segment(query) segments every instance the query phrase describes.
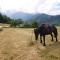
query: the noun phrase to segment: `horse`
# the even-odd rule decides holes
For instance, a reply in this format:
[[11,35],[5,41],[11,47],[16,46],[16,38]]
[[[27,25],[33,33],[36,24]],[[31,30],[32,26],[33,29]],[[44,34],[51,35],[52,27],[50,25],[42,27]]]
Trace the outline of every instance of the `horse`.
[[37,41],[38,39],[39,34],[40,36],[40,43],[42,43],[42,36],[43,38],[43,46],[46,46],[45,41],[45,36],[47,35],[51,35],[52,39],[51,41],[53,41],[53,34],[56,39],[56,43],[58,41],[57,38],[58,34],[56,26],[51,24],[41,24],[41,26],[34,29],[35,40]]

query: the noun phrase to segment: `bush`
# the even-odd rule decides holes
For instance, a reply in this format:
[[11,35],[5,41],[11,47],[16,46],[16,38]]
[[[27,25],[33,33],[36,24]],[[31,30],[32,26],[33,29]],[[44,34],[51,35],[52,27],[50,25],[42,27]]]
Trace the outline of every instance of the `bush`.
[[30,28],[32,26],[30,24],[26,23],[25,23],[23,27],[26,28]]
[[31,23],[31,26],[34,28],[38,27],[38,22],[35,21]]
[[16,27],[17,26],[17,22],[14,20],[12,20],[10,24],[10,27]]
[[19,26],[23,24],[23,21],[20,19],[21,20],[17,19],[15,20],[11,20],[10,25],[12,27],[21,27]]
[[0,31],[3,31],[3,27],[1,25],[0,27]]

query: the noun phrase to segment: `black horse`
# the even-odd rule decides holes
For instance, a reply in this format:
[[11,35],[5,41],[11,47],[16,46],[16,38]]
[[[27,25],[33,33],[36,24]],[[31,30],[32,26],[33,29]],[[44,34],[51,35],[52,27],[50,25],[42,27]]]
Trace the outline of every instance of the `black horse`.
[[40,35],[40,41],[42,44],[42,38],[43,36],[43,41],[44,45],[43,43],[44,47],[46,45],[45,42],[45,35],[49,35],[50,34],[52,38],[52,42],[53,40],[53,33],[55,38],[56,38],[56,43],[58,40],[57,39],[58,31],[57,33],[57,29],[54,25],[44,24],[43,24],[39,27],[34,29],[35,39],[36,40],[38,40],[38,36]]

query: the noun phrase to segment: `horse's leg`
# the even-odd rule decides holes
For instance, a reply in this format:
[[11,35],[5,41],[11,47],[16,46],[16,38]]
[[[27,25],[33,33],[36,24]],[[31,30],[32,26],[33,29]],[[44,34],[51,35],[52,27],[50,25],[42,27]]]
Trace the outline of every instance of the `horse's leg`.
[[54,25],[53,29],[54,28],[53,30],[54,36],[56,39],[57,42],[58,40],[57,39],[58,31],[57,33],[57,29]]
[[45,35],[43,35],[43,42],[44,40],[43,46],[46,46],[45,41]]
[[40,43],[42,43],[42,36],[40,34]]
[[57,36],[57,32],[54,32],[54,36],[56,39],[56,43],[58,41]]
[[51,33],[52,40],[50,41],[53,41],[53,34]]
[[57,39],[57,35],[55,37],[56,39],[56,43],[58,40]]
[[57,35],[56,38],[56,43],[58,40],[57,39]]

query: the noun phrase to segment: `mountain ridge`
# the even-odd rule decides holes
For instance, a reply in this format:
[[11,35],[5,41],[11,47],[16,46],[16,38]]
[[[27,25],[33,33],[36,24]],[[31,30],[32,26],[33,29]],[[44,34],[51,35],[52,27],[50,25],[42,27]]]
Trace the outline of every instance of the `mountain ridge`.
[[43,23],[47,22],[48,23],[59,24],[60,20],[60,15],[50,15],[42,13],[38,13],[34,14],[22,12],[17,12],[15,13],[11,15],[10,14],[10,18],[15,19],[21,19],[25,21],[32,22],[33,21],[37,21],[39,23]]

